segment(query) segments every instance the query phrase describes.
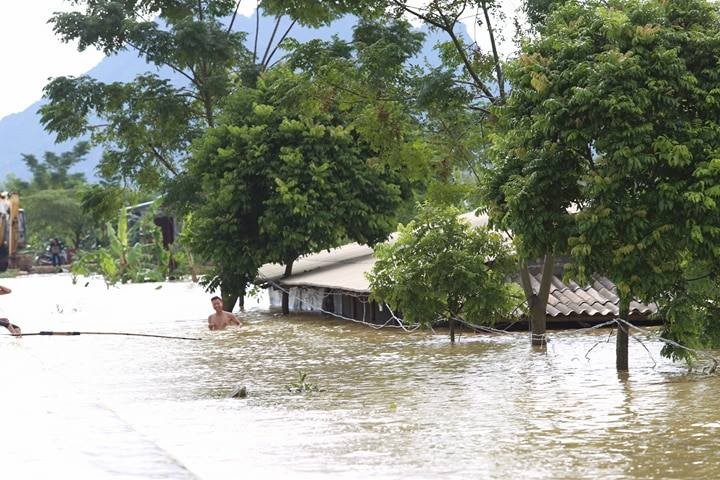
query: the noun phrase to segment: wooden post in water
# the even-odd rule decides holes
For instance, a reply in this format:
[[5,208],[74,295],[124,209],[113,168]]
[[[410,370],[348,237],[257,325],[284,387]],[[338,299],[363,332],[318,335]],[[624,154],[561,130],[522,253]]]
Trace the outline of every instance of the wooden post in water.
[[240,310],[244,310],[245,302],[244,303],[245,292],[243,288],[243,291],[240,292],[238,299],[238,306]]
[[289,295],[288,291],[283,291],[282,294],[282,314],[284,315],[288,315],[289,313]]
[[[618,326],[616,342],[616,365],[617,371],[629,371],[629,330],[627,325],[622,322],[618,322]],[[627,321],[629,314],[629,300],[627,300],[625,296],[621,296],[619,302],[619,319]]]
[[[282,315],[289,315],[289,287],[285,287],[285,288],[282,292]],[[283,278],[287,278],[291,275],[294,261],[292,260],[286,263],[285,271],[283,277]]]
[[449,319],[448,323],[450,332],[450,340],[453,345],[455,342],[455,319],[451,316]]

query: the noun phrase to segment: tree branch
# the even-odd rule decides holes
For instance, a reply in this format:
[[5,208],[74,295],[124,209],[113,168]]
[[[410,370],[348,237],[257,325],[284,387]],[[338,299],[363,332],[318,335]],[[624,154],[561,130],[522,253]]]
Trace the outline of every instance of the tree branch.
[[263,68],[265,69],[269,68],[267,66],[271,60],[277,50],[281,44],[287,36],[295,24],[297,20],[293,20],[272,51],[269,55],[267,59],[263,64]]
[[282,18],[282,15],[276,15],[275,25],[270,38],[267,44],[261,63],[263,66],[266,64],[266,60],[278,29],[280,22]]
[[492,102],[496,98],[480,78],[470,62],[465,51],[464,47],[455,33],[454,30],[455,23],[448,23],[448,19],[438,7],[438,13],[443,20],[443,24],[440,28],[444,30],[449,35],[452,42],[461,58],[466,70],[475,83],[476,87],[480,89]]
[[253,56],[253,64],[257,64],[257,48],[259,31],[260,15],[260,10],[259,12],[260,4],[260,0],[258,0],[256,8],[256,28],[254,37]]
[[[184,70],[164,60],[163,64],[175,71],[177,73],[183,76],[196,86],[199,87],[199,86],[194,78],[186,73]],[[147,57],[149,53],[133,43],[132,41],[126,40],[125,43]]]
[[478,88],[482,91],[484,95],[492,101],[494,101],[495,97],[489,89],[479,77],[473,68],[463,48],[462,44],[452,30],[446,30],[456,48],[468,73],[473,79],[477,88]]
[[550,253],[546,253],[544,260],[542,271],[542,277],[540,287],[538,294],[539,299],[545,306],[547,303],[548,298],[553,276],[554,260],[554,256]]
[[467,0],[463,1],[462,9],[461,7],[454,16],[452,20],[452,25],[454,25],[459,21],[461,16],[465,11],[467,7]]
[[482,0],[481,3],[485,18],[494,59],[495,61],[495,67],[500,97],[501,99],[505,99],[505,94],[504,81],[502,69],[494,35],[494,31],[491,22],[486,1]]
[[519,271],[520,275],[521,285],[525,293],[526,298],[530,307],[532,307],[532,302],[535,295],[533,290],[528,268],[527,264],[525,260],[520,261]]
[[159,162],[169,170],[173,175],[177,176],[178,174],[177,170],[174,167],[171,162],[168,161],[160,152],[154,145],[149,145],[151,152]]
[[474,105],[470,104],[469,106],[468,104],[468,108],[472,110],[482,112],[489,115],[491,113],[490,112],[487,108]]
[[435,20],[428,16],[423,14],[418,11],[413,10],[409,7],[403,2],[398,0],[391,0],[391,3],[402,9],[404,11],[422,20],[427,23],[436,27],[443,30],[445,29],[443,24]]
[[231,20],[228,26],[226,34],[227,33],[228,34],[231,32],[238,13],[239,7],[242,1],[243,0],[238,0],[235,7]]
[[274,62],[265,68],[267,70],[271,69],[277,65],[284,60],[288,58],[289,58],[290,55],[286,54],[286,55],[281,56]]

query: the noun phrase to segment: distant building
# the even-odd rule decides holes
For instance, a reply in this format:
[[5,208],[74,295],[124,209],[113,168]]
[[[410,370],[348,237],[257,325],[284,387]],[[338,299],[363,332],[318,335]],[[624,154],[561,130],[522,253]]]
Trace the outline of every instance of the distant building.
[[145,214],[152,206],[158,204],[159,206],[153,218],[153,223],[161,229],[163,244],[165,248],[174,243],[181,230],[181,225],[174,217],[165,213],[162,208],[161,203],[162,199],[159,197],[153,200],[126,207],[126,211],[128,215],[128,225],[129,227],[138,222],[141,216]]

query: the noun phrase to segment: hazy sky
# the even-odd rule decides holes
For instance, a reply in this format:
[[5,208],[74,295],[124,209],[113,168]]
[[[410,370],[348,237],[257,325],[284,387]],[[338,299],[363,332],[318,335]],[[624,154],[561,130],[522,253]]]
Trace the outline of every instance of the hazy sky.
[[[100,52],[87,50],[81,53],[77,51],[75,44],[64,44],[53,34],[51,25],[47,23],[53,12],[70,9],[69,2],[61,0],[25,0],[23,1],[4,1],[3,12],[0,16],[0,35],[2,75],[0,75],[0,118],[23,110],[41,98],[43,88],[49,78],[65,75],[80,75],[93,67],[103,58]],[[508,17],[512,16],[520,0],[506,0],[503,5]],[[240,8],[246,13],[251,14],[256,1],[244,0]],[[471,11],[464,18],[466,23],[473,23]],[[485,36],[478,33],[478,41],[483,45]],[[473,27],[469,26],[470,32],[473,36]]]
[[90,69],[102,59],[102,53],[94,51],[77,52],[76,45],[63,44],[54,36],[51,26],[47,22],[53,12],[67,8],[62,0],[26,0],[3,2],[3,13],[0,17],[0,43],[2,47],[0,59],[3,73],[0,77],[0,119],[8,114],[22,111],[41,97],[43,87],[47,82],[48,77],[80,74]]

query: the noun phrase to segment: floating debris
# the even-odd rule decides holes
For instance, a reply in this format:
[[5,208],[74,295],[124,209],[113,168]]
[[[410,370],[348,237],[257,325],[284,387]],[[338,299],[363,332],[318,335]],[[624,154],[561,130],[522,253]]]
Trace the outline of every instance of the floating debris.
[[290,393],[299,394],[304,394],[314,392],[322,392],[323,390],[316,385],[306,381],[307,373],[300,371],[297,382],[287,385],[287,389]]
[[242,385],[237,385],[233,390],[230,395],[230,398],[246,398],[247,396],[247,390],[246,386]]

